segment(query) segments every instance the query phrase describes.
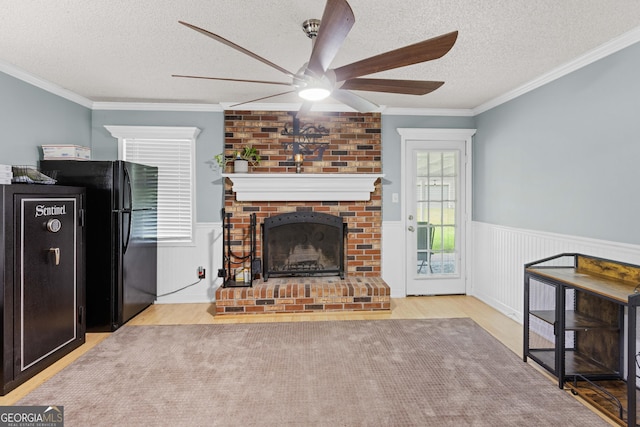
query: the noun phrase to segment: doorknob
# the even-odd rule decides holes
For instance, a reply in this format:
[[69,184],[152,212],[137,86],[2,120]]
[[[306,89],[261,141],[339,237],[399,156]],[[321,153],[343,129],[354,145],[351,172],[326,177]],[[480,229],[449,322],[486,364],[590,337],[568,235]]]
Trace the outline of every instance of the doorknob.
[[410,226],[406,229],[408,229],[408,231],[414,232],[415,230],[416,229],[412,226]]
[[415,219],[414,218],[413,215],[409,215],[408,219],[411,220]]
[[60,249],[58,248],[50,248],[49,250],[50,254],[52,252],[54,255],[55,261],[55,265],[59,265],[60,259]]

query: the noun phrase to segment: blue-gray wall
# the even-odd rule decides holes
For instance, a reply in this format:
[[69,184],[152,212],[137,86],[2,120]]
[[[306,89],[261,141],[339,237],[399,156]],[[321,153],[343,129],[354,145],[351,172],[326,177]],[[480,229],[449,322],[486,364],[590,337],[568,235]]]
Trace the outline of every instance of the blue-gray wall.
[[157,126],[185,126],[196,127],[201,130],[196,142],[196,222],[216,222],[221,220],[220,213],[223,203],[222,179],[219,171],[212,160],[215,155],[223,151],[224,139],[224,116],[222,112],[178,112],[156,111],[128,111],[94,110],[91,123],[92,158],[96,160],[108,160],[117,159],[117,140],[105,129],[104,125]]
[[499,225],[635,244],[640,244],[640,199],[637,194],[640,178],[640,44],[635,44],[553,82],[477,116],[477,131],[474,141],[473,211],[474,220]]
[[0,163],[14,165],[37,165],[41,151],[40,146],[44,144],[70,144],[87,146],[91,143],[90,124],[91,110],[83,106],[50,93],[9,75],[0,72]]

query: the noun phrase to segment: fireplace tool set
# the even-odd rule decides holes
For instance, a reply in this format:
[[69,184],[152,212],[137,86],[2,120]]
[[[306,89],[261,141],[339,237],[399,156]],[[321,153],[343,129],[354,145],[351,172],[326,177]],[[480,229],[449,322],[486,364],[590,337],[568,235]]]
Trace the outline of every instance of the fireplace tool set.
[[223,287],[252,287],[253,279],[260,273],[260,261],[256,256],[256,215],[251,213],[250,218],[249,232],[250,246],[249,254],[243,255],[239,255],[233,252],[231,248],[231,214],[222,209],[223,229],[223,265],[225,268],[218,270],[218,277],[224,278]]

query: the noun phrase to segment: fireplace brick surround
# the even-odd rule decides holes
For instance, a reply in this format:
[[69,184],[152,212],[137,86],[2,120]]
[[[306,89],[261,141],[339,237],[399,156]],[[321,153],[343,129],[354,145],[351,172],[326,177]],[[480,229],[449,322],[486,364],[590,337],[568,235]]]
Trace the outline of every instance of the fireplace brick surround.
[[[297,211],[317,211],[342,217],[347,224],[346,265],[346,277],[342,280],[338,277],[309,277],[271,278],[267,281],[255,280],[252,288],[218,288],[216,292],[216,313],[221,314],[326,311],[390,310],[390,287],[381,279],[381,229],[382,189],[379,179],[369,201],[337,201],[325,200],[298,202],[276,201],[237,201],[229,179],[225,183],[225,211],[231,214],[231,245],[235,253],[247,255],[250,249],[248,231],[251,214],[255,214],[258,223],[257,242],[257,256],[261,257],[260,223],[268,216]],[[330,142],[321,161],[303,161],[303,173],[323,173],[332,174],[347,173],[380,174],[382,170],[381,159],[381,118],[379,113],[325,113],[310,113],[301,120],[301,124],[321,125],[329,129],[329,135],[319,141]],[[293,142],[292,137],[280,134],[285,127],[292,128],[292,115],[287,112],[233,110],[225,112],[225,155],[229,156],[246,145],[255,146],[262,158],[261,164],[253,168],[254,173],[296,173],[291,150],[284,145]],[[232,172],[230,164],[225,172]]]

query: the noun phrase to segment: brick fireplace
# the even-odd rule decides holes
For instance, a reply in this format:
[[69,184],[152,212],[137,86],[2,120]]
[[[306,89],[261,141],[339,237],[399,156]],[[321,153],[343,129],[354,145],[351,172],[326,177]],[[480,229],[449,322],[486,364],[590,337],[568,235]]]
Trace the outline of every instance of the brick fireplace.
[[[233,313],[294,312],[348,310],[390,310],[390,287],[381,279],[381,182],[376,179],[366,200],[347,200],[348,196],[332,196],[340,191],[319,192],[308,190],[303,197],[291,196],[292,200],[287,200],[286,193],[265,200],[261,197],[242,197],[233,190],[237,188],[231,175],[225,182],[225,211],[231,215],[230,222],[231,245],[235,253],[247,254],[250,248],[248,230],[251,214],[255,214],[258,225],[257,240],[257,257],[262,258],[262,244],[260,226],[266,217],[293,212],[316,212],[337,216],[346,223],[345,277],[272,277],[266,282],[256,279],[252,288],[219,288],[216,292],[216,310],[218,314]],[[313,184],[340,174],[337,178],[381,174],[380,113],[311,113],[302,119],[300,123],[312,123],[328,129],[330,133],[320,140],[327,143],[322,160],[303,161],[302,173],[287,178],[309,179]],[[291,147],[292,137],[281,133],[284,129],[292,127],[292,115],[287,112],[237,111],[225,111],[225,154],[229,156],[246,145],[251,145],[259,151],[263,161],[247,175],[271,177],[275,174],[296,174]],[[339,187],[347,187],[349,180],[343,178]],[[308,194],[323,194],[316,201]]]

